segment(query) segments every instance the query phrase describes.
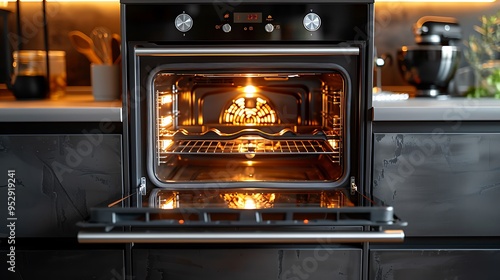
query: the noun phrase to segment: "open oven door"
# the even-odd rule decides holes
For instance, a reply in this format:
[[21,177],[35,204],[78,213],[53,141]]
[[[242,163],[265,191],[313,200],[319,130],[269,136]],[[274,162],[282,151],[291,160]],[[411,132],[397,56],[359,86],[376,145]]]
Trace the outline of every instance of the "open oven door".
[[404,242],[404,231],[400,229],[384,229],[389,228],[406,226],[405,222],[398,219],[394,216],[392,207],[344,207],[346,208],[327,209],[317,208],[303,209],[291,208],[247,209],[243,210],[215,208],[209,209],[181,209],[125,208],[93,209],[91,220],[80,224],[82,228],[78,235],[78,242],[83,243],[239,243],[246,244],[251,243],[300,244],[327,243]]
[[[396,216],[392,206],[376,206],[373,201],[358,193],[353,183],[350,190],[362,199],[367,206],[354,206],[347,201],[342,191],[313,193],[305,195],[310,199],[309,206],[297,207],[281,203],[279,207],[256,209],[235,209],[211,204],[209,208],[189,207],[168,209],[148,207],[140,208],[128,208],[112,207],[91,209],[91,219],[78,225],[82,228],[77,236],[80,243],[173,243],[196,244],[227,243],[254,244],[319,244],[377,242],[403,242],[405,236],[402,228],[408,224]],[[194,195],[199,198],[200,193],[166,191],[172,195],[162,201],[167,205],[178,205],[186,202],[186,196],[191,202]],[[259,192],[245,195],[258,199],[269,199],[269,193]],[[277,195],[288,198],[305,197],[302,193],[281,193]],[[219,197],[224,196],[218,193],[203,197]]]

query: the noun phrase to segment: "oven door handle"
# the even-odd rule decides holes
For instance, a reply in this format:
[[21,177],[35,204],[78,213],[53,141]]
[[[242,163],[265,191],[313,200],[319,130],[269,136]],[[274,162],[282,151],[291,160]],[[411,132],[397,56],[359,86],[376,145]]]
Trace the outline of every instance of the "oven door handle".
[[182,243],[250,243],[296,243],[319,244],[342,243],[379,242],[404,242],[404,232],[401,230],[383,230],[385,231],[367,232],[262,232],[88,232],[82,231],[78,233],[78,243]]
[[251,48],[245,47],[234,47],[226,48],[222,47],[214,48],[195,48],[191,47],[179,48],[150,48],[138,47],[134,49],[135,55],[140,56],[331,56],[348,55],[355,56],[359,55],[360,51],[359,47],[282,47],[278,48],[272,47],[263,47],[259,48],[255,47]]

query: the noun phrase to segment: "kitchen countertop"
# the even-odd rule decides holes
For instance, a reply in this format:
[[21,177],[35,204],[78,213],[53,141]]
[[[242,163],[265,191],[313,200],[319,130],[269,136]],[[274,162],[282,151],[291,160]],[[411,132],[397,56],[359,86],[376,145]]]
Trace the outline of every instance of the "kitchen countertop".
[[[0,122],[99,122],[104,121],[123,122],[121,100],[107,101],[94,101],[90,87],[70,87],[64,97],[59,100],[16,100],[10,93],[0,89]],[[406,100],[390,101],[373,101],[372,116],[374,121],[454,121],[458,120],[465,121],[500,121],[500,99],[492,99],[488,98],[472,99],[457,97],[443,99],[439,98],[411,98]]]
[[69,87],[67,91],[66,95],[59,100],[52,100],[48,99],[40,100],[16,100],[13,95],[6,91],[0,91],[0,122],[99,122],[103,121],[112,122],[122,122],[122,103],[120,100],[108,101],[94,101],[90,87]]
[[500,121],[500,99],[487,98],[471,99],[461,97],[441,98],[425,98],[411,98],[406,100],[394,101],[373,101],[372,112],[373,121],[470,121]]

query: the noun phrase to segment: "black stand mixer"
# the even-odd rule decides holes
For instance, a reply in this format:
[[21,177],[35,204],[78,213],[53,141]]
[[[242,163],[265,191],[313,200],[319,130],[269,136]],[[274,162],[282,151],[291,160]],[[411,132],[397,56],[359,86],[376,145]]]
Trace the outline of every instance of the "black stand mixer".
[[403,46],[397,53],[397,59],[400,73],[406,82],[416,87],[416,97],[435,97],[444,95],[448,95],[447,91],[448,85],[455,73],[459,65],[461,52],[459,48],[456,44],[462,37],[460,28],[456,19],[447,17],[435,17],[427,16],[419,19],[413,29],[416,45],[412,46]]

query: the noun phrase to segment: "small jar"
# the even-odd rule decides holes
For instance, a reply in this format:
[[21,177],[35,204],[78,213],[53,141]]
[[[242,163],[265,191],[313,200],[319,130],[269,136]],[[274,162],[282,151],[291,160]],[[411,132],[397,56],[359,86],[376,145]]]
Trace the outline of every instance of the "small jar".
[[47,97],[49,90],[46,74],[45,56],[45,52],[41,51],[28,51],[24,50],[22,51],[15,51],[13,54],[13,68],[12,89],[14,96],[18,99],[43,99]]
[[63,51],[49,51],[49,59],[50,75],[49,79],[50,93],[50,98],[54,100],[60,99],[65,95],[67,82],[66,65],[66,53]]
[[46,58],[46,52],[39,50],[22,50],[13,52],[14,63],[13,61],[14,75],[14,80],[26,80],[32,85],[27,89],[23,89],[24,92],[19,92],[20,97],[21,95],[32,96],[26,98],[44,98],[47,94],[42,92],[42,80],[45,80],[45,87],[48,86],[49,92],[48,92],[51,99],[59,99],[65,95],[66,87],[66,55],[64,51],[49,51],[49,64],[50,76],[47,81]]

